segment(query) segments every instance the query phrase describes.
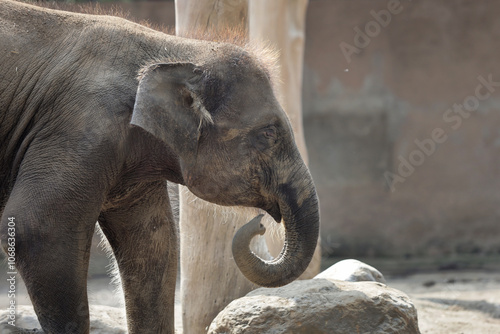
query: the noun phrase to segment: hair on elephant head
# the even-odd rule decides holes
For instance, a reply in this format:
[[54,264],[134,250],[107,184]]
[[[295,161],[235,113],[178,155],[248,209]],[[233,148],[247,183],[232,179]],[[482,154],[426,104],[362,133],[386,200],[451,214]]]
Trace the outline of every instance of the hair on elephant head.
[[317,195],[311,176],[298,151],[290,124],[273,91],[271,75],[264,65],[251,53],[231,45],[222,44],[212,48],[211,55],[198,62],[168,62],[151,64],[142,70],[131,123],[144,129],[162,140],[178,155],[183,178],[189,189],[200,198],[221,205],[237,205],[261,208],[266,211],[279,223],[283,218],[285,226],[285,245],[280,255],[272,261],[265,261],[257,257],[249,248],[251,238],[262,231],[258,216],[236,234],[233,243],[234,259],[244,275],[254,283],[264,286],[278,286],[286,284],[297,278],[306,268],[314,254],[319,232],[319,215]]

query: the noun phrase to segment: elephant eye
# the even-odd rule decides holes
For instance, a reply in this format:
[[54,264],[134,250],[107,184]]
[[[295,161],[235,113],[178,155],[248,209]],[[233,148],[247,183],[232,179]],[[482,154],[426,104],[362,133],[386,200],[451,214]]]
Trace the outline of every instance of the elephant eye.
[[276,139],[276,129],[273,127],[269,127],[263,130],[263,135],[268,139]]
[[254,147],[255,147],[259,150],[262,151],[266,150],[272,146],[277,142],[277,131],[275,127],[274,126],[270,126],[262,129],[258,131],[251,141],[252,142]]

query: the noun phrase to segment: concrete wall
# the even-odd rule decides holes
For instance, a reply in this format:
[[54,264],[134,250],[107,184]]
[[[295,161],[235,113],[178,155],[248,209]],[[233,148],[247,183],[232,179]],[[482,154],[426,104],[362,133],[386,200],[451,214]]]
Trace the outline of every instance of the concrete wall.
[[[311,0],[308,7],[304,83],[304,122],[311,169],[317,185],[321,202],[323,244],[326,254],[341,256],[386,255],[417,255],[438,256],[456,253],[500,253],[500,18],[500,3],[493,0],[473,1],[422,0],[418,1],[373,0],[331,1]],[[134,17],[147,18],[152,22],[173,26],[173,3],[140,2],[125,4]],[[485,86],[484,81],[499,82]]]
[[[500,3],[493,1],[457,1],[431,0],[419,1],[358,0],[354,1],[310,1],[306,41],[304,99],[305,127],[312,172],[318,186],[322,212],[322,234],[326,251],[338,255],[444,255],[463,252],[500,253],[500,17]],[[491,80],[498,84],[483,84]]]

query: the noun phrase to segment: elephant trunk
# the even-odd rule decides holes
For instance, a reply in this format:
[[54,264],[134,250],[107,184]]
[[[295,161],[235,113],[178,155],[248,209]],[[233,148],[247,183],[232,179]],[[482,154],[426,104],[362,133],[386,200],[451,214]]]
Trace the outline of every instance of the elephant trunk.
[[252,238],[258,234],[264,234],[265,229],[260,223],[262,215],[256,217],[237,231],[233,239],[232,248],[234,260],[242,273],[253,283],[266,287],[278,287],[289,283],[296,279],[305,271],[313,256],[317,244],[319,233],[319,211],[317,195],[310,175],[306,167],[304,166],[301,180],[291,185],[283,184],[279,186],[278,193],[280,212],[285,225],[285,242],[282,250],[278,257],[270,261],[263,260],[250,250],[249,245]]

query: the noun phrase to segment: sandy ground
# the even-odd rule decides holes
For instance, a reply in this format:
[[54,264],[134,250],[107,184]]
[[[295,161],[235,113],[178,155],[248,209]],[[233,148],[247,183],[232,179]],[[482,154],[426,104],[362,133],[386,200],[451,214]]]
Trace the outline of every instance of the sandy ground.
[[414,303],[418,312],[420,330],[422,334],[500,334],[500,272],[490,272],[474,271],[470,272],[448,271],[414,275],[402,278],[388,279],[388,285],[407,293]]
[[[407,293],[417,307],[419,320],[419,326],[422,334],[500,334],[500,272],[482,271],[442,271],[399,277],[386,277],[388,285]],[[100,258],[91,263],[88,289],[90,302],[96,304],[120,307],[121,299],[116,292],[104,270],[108,259]],[[8,284],[6,284],[6,268],[0,266],[0,278],[2,283],[0,287],[0,310],[7,308],[9,300],[8,295]],[[16,300],[18,305],[30,305],[24,285],[18,276],[16,288]],[[180,301],[176,300],[176,324],[177,332],[181,334]]]

